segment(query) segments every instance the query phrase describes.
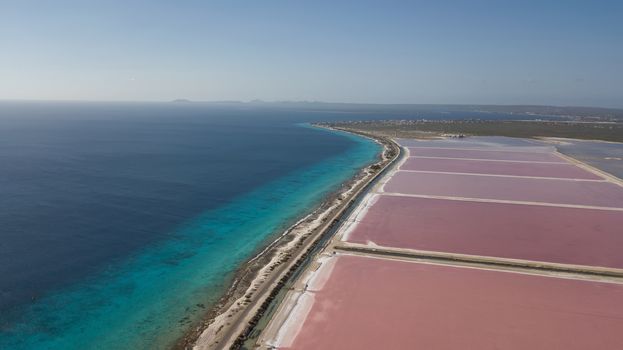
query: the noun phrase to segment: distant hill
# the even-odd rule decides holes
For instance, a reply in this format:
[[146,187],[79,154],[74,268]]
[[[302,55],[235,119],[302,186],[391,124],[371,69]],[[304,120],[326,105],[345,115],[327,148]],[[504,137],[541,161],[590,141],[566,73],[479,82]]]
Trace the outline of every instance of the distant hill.
[[193,102],[187,99],[174,99],[176,100],[172,100],[171,102],[176,103],[189,103]]

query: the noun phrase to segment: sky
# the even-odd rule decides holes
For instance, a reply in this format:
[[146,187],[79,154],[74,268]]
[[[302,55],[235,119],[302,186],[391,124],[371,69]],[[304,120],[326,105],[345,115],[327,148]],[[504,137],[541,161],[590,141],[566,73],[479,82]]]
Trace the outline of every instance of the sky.
[[182,0],[172,1],[150,0],[72,0],[0,0],[0,99],[139,101],[166,101],[179,98],[207,101],[230,100],[304,100],[375,103],[538,104],[586,106],[623,107],[623,1],[530,0],[384,1],[296,1]]

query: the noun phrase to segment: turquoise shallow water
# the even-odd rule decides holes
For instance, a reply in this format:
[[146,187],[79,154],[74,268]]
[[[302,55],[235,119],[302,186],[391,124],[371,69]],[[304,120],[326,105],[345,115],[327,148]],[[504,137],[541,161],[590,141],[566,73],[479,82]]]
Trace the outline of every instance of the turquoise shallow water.
[[172,238],[144,249],[120,263],[110,266],[104,271],[68,289],[64,289],[35,302],[22,313],[22,321],[3,331],[0,343],[1,349],[165,349],[184,333],[188,326],[200,318],[209,304],[215,302],[228,285],[237,266],[252,256],[261,246],[319,204],[328,193],[335,190],[361,168],[375,159],[381,147],[370,140],[341,133],[354,142],[355,146],[309,167],[292,172],[236,198],[225,205],[202,214],[178,228]]

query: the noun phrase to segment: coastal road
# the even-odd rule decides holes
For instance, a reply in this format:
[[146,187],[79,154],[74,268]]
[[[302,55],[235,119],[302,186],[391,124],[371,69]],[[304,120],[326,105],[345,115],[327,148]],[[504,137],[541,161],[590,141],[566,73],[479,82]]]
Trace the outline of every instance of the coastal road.
[[326,249],[296,284],[260,338],[258,347],[286,349],[400,348],[431,349],[477,348],[482,349],[587,349],[622,349],[623,343],[623,259],[619,251],[623,243],[623,186],[619,179],[557,153],[554,148],[513,141],[506,145],[495,142],[474,142],[401,140],[406,156],[360,203]]

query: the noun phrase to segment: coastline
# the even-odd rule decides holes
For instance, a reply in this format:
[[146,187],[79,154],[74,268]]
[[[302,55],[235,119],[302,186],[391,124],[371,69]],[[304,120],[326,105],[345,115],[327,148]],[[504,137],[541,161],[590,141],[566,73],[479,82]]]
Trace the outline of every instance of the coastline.
[[191,330],[175,344],[174,349],[215,349],[236,347],[242,344],[272,300],[292,274],[300,267],[303,261],[318,245],[339,220],[343,213],[353,206],[354,200],[367,186],[374,179],[400,155],[399,148],[391,139],[313,124],[313,126],[341,132],[345,132],[370,139],[382,146],[379,159],[361,170],[352,178],[343,184],[340,189],[327,196],[324,201],[310,213],[292,225],[236,271],[233,281],[225,293],[206,315],[200,325]]
[[[65,349],[84,348],[137,348],[170,349],[191,329],[202,323],[205,316],[228,289],[240,267],[294,223],[311,212],[345,181],[351,178],[360,169],[375,161],[381,150],[379,145],[367,139],[344,133],[339,134],[321,129],[292,125],[293,134],[310,135],[300,149],[296,137],[275,147],[268,141],[273,152],[265,155],[273,161],[300,164],[296,169],[284,171],[279,164],[276,172],[260,185],[229,199],[215,208],[206,210],[188,220],[180,221],[170,232],[171,238],[149,245],[79,284],[72,285],[56,294],[37,299],[20,314],[15,314],[15,323],[6,322],[11,315],[3,314],[0,348],[22,349],[33,348]],[[309,154],[297,154],[303,150],[308,150]],[[316,144],[327,139],[327,144]],[[234,157],[232,163],[241,162]]]
[[[271,320],[258,338],[257,348],[266,349],[305,347],[310,348],[322,348],[318,343],[326,347],[328,343],[319,341],[326,332],[331,332],[331,340],[339,338],[332,344],[342,348],[360,348],[362,343],[357,347],[343,339],[359,339],[359,335],[373,339],[379,322],[370,324],[358,323],[361,319],[368,320],[377,316],[383,309],[361,316],[361,306],[369,306],[357,291],[357,301],[351,303],[357,311],[350,314],[348,320],[341,318],[341,305],[353,295],[347,276],[343,273],[328,283],[329,275],[335,276],[336,261],[346,256],[355,256],[388,261],[398,261],[413,262],[441,266],[449,266],[491,270],[495,268],[500,271],[560,278],[581,278],[591,282],[618,281],[623,276],[620,269],[571,264],[567,262],[562,264],[537,260],[512,259],[482,255],[461,254],[456,252],[443,252],[432,250],[419,250],[404,243],[395,245],[382,243],[369,236],[361,240],[350,240],[346,238],[359,223],[365,227],[374,227],[378,235],[378,226],[362,219],[375,201],[374,196],[382,196],[383,189],[380,185],[377,190],[366,196],[369,200],[364,199],[351,213],[348,220],[353,226],[344,225],[322,252],[316,255],[315,263],[308,266],[288,291]],[[596,175],[605,176],[599,169],[553,151],[564,158]],[[348,265],[350,275],[355,275],[363,280],[370,278],[367,273],[361,274],[363,266]],[[389,215],[387,210],[382,213],[376,211],[373,215],[377,222],[390,222],[394,219],[383,215]],[[378,285],[373,286],[371,294],[364,294],[370,301],[378,299]],[[338,295],[327,291],[326,285],[333,285],[333,290],[349,290]],[[357,324],[349,330],[347,326],[336,331],[336,324]],[[365,342],[366,347],[374,348],[383,347],[376,342],[373,346]],[[389,323],[396,319],[396,315],[386,316]],[[408,287],[399,285],[393,290],[403,290]],[[387,308],[387,302],[383,301],[376,304]],[[385,332],[389,338],[397,339],[396,335]],[[404,339],[408,339],[411,334],[407,328]],[[404,226],[404,234],[409,234],[409,226]],[[609,179],[618,184],[622,184],[620,179]],[[401,310],[399,306],[391,305],[392,310]],[[380,282],[379,275],[372,284]],[[298,334],[305,334],[297,339]]]

